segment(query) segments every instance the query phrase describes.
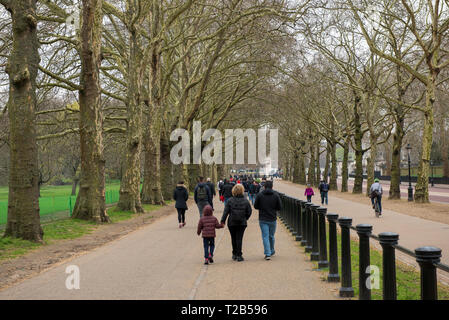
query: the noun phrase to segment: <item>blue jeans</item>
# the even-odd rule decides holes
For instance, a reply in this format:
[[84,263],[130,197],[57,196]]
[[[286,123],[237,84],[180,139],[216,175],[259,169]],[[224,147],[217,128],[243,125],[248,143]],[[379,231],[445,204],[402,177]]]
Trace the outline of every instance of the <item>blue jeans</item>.
[[309,195],[307,197],[307,202],[311,202],[312,197],[313,196]]
[[254,204],[254,203],[256,195],[254,194],[250,194],[249,192],[248,196],[249,194],[249,199],[251,202],[253,206]]
[[264,248],[264,253],[266,256],[270,256],[274,254],[275,252],[274,246],[275,242],[274,234],[275,234],[277,222],[275,221],[259,221],[262,237]]
[[200,201],[202,202],[198,202],[197,205],[199,210],[200,218],[203,216],[203,210],[205,206],[209,204],[207,201]]
[[204,256],[206,260],[207,258],[208,260],[209,256],[213,257],[214,249],[215,246],[214,243],[215,238],[211,237],[212,238],[203,238],[204,252]]
[[321,194],[321,204],[322,204],[326,203],[324,204],[328,205],[328,192],[326,191],[322,191]]

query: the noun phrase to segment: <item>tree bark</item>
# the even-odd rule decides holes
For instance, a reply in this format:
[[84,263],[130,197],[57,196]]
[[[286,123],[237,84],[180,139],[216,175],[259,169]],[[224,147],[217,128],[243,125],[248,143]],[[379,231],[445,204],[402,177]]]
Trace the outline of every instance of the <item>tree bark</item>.
[[330,156],[331,158],[330,151],[330,146],[329,142],[327,142],[326,151],[326,157],[325,166],[323,174],[323,181],[324,179],[327,183],[328,181],[329,172],[330,162]]
[[105,200],[105,161],[103,152],[102,122],[100,77],[101,53],[102,11],[102,0],[83,0],[81,35],[81,69],[79,97],[80,110],[79,115],[79,124],[81,155],[81,172],[80,187],[73,213],[72,218],[91,220],[97,222],[110,222],[106,211]]
[[344,149],[342,167],[342,179],[341,192],[348,192],[348,170],[349,150],[349,135],[344,144]]
[[10,133],[10,156],[9,179],[8,209],[7,222],[5,236],[40,242],[43,238],[43,231],[40,224],[39,207],[39,192],[38,188],[39,176],[35,118],[36,104],[36,80],[40,58],[38,51],[39,44],[37,34],[36,0],[10,1],[5,7],[10,11],[12,20],[13,43],[6,70],[9,76],[9,94],[8,109]]
[[331,166],[332,164],[331,171],[330,184],[329,186],[330,190],[336,190],[338,189],[337,184],[337,164],[336,145],[337,145],[335,141],[331,144]]
[[401,152],[404,134],[404,128],[403,130],[404,121],[404,117],[399,117],[396,124],[396,129],[393,138],[393,145],[391,159],[391,177],[389,195],[389,199],[400,199],[401,197],[400,187],[401,175],[401,171],[400,167],[401,161]]
[[356,164],[355,174],[354,185],[352,193],[357,194],[362,193],[363,181],[363,154],[362,143],[363,135],[360,122],[359,108],[360,101],[360,97],[356,95],[354,105],[354,124],[355,128],[354,132],[355,156],[355,166]]

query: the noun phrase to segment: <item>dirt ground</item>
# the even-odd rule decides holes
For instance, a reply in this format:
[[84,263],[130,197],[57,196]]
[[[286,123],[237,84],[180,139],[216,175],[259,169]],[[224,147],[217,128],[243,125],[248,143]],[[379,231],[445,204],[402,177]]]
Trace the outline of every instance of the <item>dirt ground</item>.
[[84,254],[94,249],[113,241],[120,239],[128,234],[154,222],[159,218],[167,215],[173,212],[174,208],[174,203],[160,209],[152,211],[148,213],[140,214],[131,219],[122,221],[116,223],[100,225],[92,232],[77,239],[59,240],[51,244],[40,247],[22,256],[12,259],[0,262],[0,289],[2,289],[29,278],[65,261]]
[[[419,204],[414,202],[410,202],[406,199],[396,200],[389,200],[388,195],[384,195],[382,199],[382,208],[404,214],[442,223],[449,224],[449,205],[447,204],[433,202],[426,204]],[[370,203],[370,199],[364,194],[352,194],[351,192],[345,193],[338,191],[329,191],[328,197],[330,198],[335,197],[365,204]],[[298,185],[284,179],[283,182],[295,185]],[[319,191],[314,187],[315,194],[319,197]]]

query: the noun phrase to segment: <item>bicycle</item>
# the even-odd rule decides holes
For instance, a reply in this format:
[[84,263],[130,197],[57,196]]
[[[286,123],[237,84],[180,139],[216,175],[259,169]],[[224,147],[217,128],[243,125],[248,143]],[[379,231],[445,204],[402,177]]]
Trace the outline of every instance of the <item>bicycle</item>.
[[378,199],[376,196],[374,199],[374,205],[375,215],[378,219],[380,215],[380,208],[378,203]]

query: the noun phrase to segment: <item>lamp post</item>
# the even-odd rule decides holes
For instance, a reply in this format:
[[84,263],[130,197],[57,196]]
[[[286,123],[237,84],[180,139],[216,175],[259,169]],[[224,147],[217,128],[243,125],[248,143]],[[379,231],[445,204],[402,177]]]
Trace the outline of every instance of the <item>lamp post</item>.
[[413,201],[413,189],[411,183],[411,167],[410,152],[412,148],[411,147],[408,143],[406,148],[408,152],[408,176],[409,180],[408,195],[408,201]]

